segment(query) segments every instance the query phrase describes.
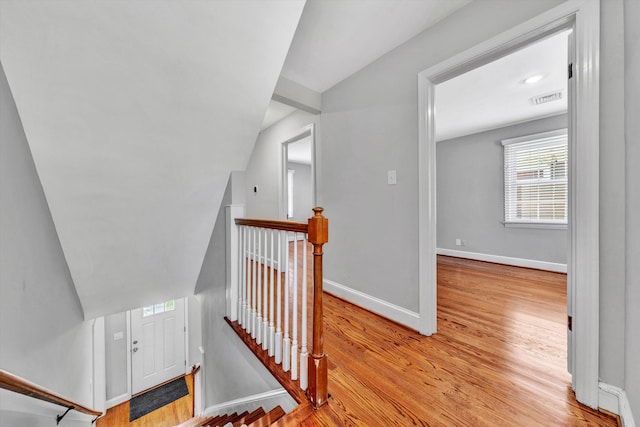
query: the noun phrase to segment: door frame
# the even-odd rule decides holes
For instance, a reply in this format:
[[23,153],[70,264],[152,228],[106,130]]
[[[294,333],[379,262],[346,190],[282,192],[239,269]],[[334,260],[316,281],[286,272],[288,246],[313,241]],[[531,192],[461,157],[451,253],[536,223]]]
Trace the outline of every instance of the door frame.
[[[568,310],[573,319],[572,346],[567,353],[573,356],[573,387],[578,401],[593,408],[598,408],[599,344],[599,59],[600,7],[599,0],[570,0],[558,6],[418,74],[419,152],[419,296],[420,311],[419,330],[426,335],[437,333],[436,231],[436,169],[435,112],[434,105],[436,84],[475,68],[561,28],[572,26],[574,31],[576,61],[574,65],[575,91],[571,94],[574,110],[569,125],[573,125],[573,137],[570,141],[572,191],[569,202]],[[574,144],[579,139],[580,146]]]
[[[317,205],[317,190],[316,186],[317,181],[316,174],[316,143],[315,124],[311,123],[299,130],[291,137],[281,143],[281,159],[280,176],[279,199],[279,217],[283,220],[287,220],[287,196],[288,194],[287,179],[288,145],[303,139],[307,137],[311,137],[311,180],[312,202],[312,207]],[[307,215],[312,216],[311,211]]]

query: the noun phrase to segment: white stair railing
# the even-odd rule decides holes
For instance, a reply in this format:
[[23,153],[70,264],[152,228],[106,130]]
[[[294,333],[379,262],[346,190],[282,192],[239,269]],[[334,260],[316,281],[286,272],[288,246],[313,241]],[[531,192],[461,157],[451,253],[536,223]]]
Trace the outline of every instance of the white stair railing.
[[[253,340],[291,379],[298,382],[301,389],[306,390],[310,401],[316,408],[325,404],[328,396],[326,389],[327,373],[326,357],[322,348],[322,245],[327,242],[328,223],[320,208],[316,208],[314,217],[307,223],[265,220],[235,219],[238,250],[237,271],[237,308],[238,314],[237,323]],[[308,334],[309,316],[313,316],[313,344],[309,352],[310,343]],[[312,312],[308,311],[309,295],[313,296]],[[312,255],[314,261],[309,268],[309,259]]]
[[290,373],[292,380],[300,380],[301,389],[306,389],[308,374],[308,308],[308,265],[309,245],[306,232],[290,231],[239,225],[238,230],[238,243],[240,256],[238,266],[239,289],[238,312],[244,314],[238,317],[238,323],[277,363],[282,365],[283,370]]

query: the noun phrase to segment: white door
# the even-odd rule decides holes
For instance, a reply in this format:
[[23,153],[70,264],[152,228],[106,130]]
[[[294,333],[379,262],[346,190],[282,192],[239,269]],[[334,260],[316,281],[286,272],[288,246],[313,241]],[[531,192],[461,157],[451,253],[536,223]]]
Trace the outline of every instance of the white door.
[[184,299],[178,299],[137,309],[131,310],[132,388],[132,393],[135,394],[153,387],[185,373],[185,333],[184,310]]

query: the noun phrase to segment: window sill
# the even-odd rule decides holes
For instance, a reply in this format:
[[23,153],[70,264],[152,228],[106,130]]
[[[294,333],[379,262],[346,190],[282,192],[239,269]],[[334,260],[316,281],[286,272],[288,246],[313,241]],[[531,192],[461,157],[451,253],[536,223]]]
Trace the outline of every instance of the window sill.
[[527,228],[540,229],[561,230],[567,230],[567,224],[542,223],[531,223],[509,222],[503,222],[504,227],[509,228]]

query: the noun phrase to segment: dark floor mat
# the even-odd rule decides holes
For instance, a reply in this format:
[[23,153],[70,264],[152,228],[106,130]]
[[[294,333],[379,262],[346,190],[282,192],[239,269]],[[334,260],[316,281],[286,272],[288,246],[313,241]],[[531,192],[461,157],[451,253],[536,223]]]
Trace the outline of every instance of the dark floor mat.
[[135,420],[155,410],[189,394],[188,388],[184,376],[131,399],[130,404],[130,422]]

